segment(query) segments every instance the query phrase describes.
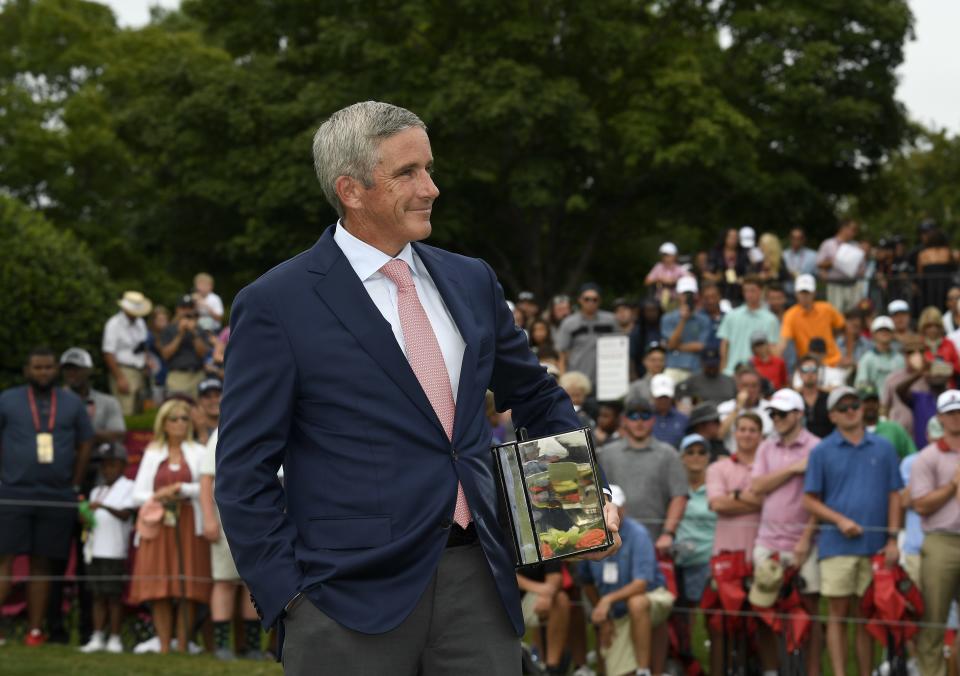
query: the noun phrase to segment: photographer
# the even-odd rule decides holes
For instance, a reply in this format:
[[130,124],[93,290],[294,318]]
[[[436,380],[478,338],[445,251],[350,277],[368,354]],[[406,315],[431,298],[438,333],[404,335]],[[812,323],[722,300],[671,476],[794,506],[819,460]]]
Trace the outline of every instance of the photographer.
[[661,321],[661,335],[666,338],[667,347],[666,368],[665,372],[677,385],[700,370],[700,354],[711,335],[711,320],[706,314],[697,309],[697,295],[698,289],[696,279],[690,275],[678,279],[676,287],[680,300],[679,308],[664,315]]
[[191,397],[196,397],[198,384],[205,378],[204,360],[211,348],[210,342],[206,332],[198,329],[198,315],[193,297],[185,294],[178,302],[173,320],[161,335],[160,352],[168,367],[167,386],[168,394],[177,392],[186,394]]

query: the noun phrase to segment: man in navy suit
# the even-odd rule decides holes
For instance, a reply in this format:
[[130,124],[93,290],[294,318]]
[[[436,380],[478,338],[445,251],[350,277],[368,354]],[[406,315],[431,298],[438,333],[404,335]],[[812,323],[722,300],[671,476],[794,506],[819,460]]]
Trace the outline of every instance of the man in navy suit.
[[[419,243],[431,234],[431,208],[439,192],[431,177],[433,159],[425,126],[414,113],[388,104],[365,101],[335,112],[319,129],[314,140],[315,167],[324,193],[341,217],[312,248],[271,270],[237,295],[233,308],[218,445],[216,495],[229,545],[266,627],[279,624],[284,670],[294,674],[519,674],[522,619],[510,544],[498,521],[498,501],[483,400],[487,388],[495,392],[498,410],[512,409],[514,422],[535,437],[579,427],[570,400],[538,363],[513,319],[495,275],[486,263]],[[616,508],[609,502],[604,514],[612,531],[619,525]],[[282,463],[286,489],[275,479]]]

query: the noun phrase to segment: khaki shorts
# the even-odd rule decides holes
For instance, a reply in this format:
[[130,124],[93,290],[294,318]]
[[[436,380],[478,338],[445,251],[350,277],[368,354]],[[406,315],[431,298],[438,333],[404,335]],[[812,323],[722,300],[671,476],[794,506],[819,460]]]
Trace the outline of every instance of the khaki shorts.
[[908,576],[917,588],[922,590],[921,583],[921,554],[905,554],[903,557],[903,567]]
[[[821,587],[821,578],[817,547],[814,545],[799,572],[803,585],[803,594],[819,594]],[[755,568],[761,562],[771,557],[775,551],[761,545],[755,545],[753,552],[753,563]],[[779,556],[780,562],[785,566],[792,566],[794,559],[793,551],[780,551]]]
[[221,534],[219,539],[211,544],[211,570],[214,581],[239,581],[240,577],[225,537]]
[[[633,645],[629,614],[614,620],[614,633],[610,648],[600,650],[606,667],[606,673],[615,676],[623,674],[632,674],[640,667],[637,663]],[[650,607],[651,624],[654,628],[660,625],[669,617],[675,598],[666,588],[660,587],[646,594]]]
[[872,571],[871,556],[834,556],[820,560],[821,594],[826,597],[836,597],[863,596],[872,579]]
[[541,621],[539,615],[533,610],[537,600],[538,594],[531,592],[527,592],[524,596],[521,604],[524,623],[527,630],[537,628],[541,626]]

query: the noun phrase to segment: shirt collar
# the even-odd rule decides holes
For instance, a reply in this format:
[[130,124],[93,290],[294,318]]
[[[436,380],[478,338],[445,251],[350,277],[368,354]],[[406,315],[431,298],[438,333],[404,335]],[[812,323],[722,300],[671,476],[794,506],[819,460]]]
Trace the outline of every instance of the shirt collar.
[[[343,227],[339,219],[334,234],[334,240],[362,282],[380,273],[380,268],[393,259],[388,255],[354,236]],[[406,261],[413,275],[420,274],[414,259],[412,245],[408,242],[395,258]]]

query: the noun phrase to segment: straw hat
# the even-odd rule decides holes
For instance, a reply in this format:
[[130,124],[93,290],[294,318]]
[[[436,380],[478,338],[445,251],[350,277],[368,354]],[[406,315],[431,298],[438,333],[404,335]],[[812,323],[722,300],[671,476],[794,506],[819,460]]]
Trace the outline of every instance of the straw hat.
[[152,309],[152,302],[139,291],[126,291],[118,302],[118,305],[127,313],[135,317],[143,317],[149,314]]

